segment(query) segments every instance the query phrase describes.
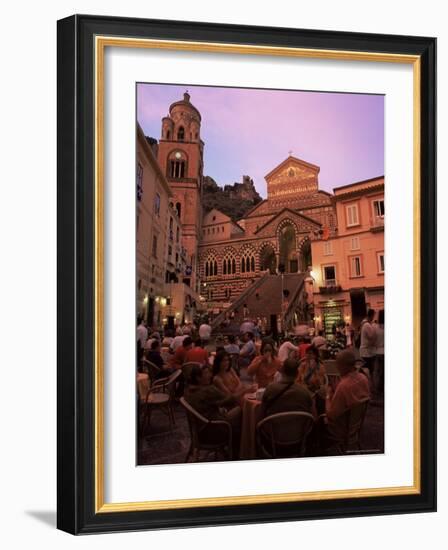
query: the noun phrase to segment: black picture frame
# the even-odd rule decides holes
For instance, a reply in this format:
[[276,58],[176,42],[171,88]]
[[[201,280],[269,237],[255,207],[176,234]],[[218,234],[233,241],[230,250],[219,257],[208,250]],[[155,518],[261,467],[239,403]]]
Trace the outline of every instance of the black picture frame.
[[[77,15],[58,22],[58,321],[58,416],[57,527],[72,534],[238,524],[436,511],[436,165],[436,42],[435,38],[201,23]],[[420,327],[421,391],[420,494],[240,505],[95,513],[95,380],[94,376],[95,290],[95,232],[94,54],[94,40],[97,35],[240,44],[364,52],[377,52],[420,56],[421,65],[420,112],[421,171],[420,177],[421,254],[420,289],[421,304]]]

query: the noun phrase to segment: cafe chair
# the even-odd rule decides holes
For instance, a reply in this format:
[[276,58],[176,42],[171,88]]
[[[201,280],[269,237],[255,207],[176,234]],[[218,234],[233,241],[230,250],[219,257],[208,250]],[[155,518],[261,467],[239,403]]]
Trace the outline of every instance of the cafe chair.
[[143,358],[141,363],[142,369],[144,373],[148,374],[151,385],[155,384],[154,383],[160,375],[162,371],[159,367],[150,361],[144,358]]
[[314,424],[314,418],[312,414],[300,411],[293,411],[274,414],[269,416],[258,422],[256,429],[257,445],[257,453],[260,458],[300,457],[305,455],[307,438]]
[[189,462],[192,457],[194,462],[198,462],[201,451],[214,452],[216,460],[220,451],[227,460],[232,460],[232,429],[231,424],[223,420],[209,420],[203,416],[197,411],[182,397],[180,401],[186,412],[190,434],[190,446],[186,457],[185,462]]
[[190,375],[192,368],[196,366],[201,367],[202,367],[201,363],[197,362],[193,362],[191,361],[183,364],[181,368],[185,383],[187,384],[189,383]]
[[147,428],[150,424],[151,414],[154,409],[159,409],[166,414],[169,420],[170,428],[172,430],[175,421],[173,405],[177,382],[178,377],[181,375],[181,371],[177,370],[168,377],[156,380],[150,387],[143,405],[144,410],[143,419],[141,430],[142,435],[146,432]]

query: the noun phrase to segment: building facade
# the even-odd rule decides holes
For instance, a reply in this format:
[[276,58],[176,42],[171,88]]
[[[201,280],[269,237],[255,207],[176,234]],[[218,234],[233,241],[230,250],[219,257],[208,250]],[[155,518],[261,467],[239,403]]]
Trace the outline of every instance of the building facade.
[[274,274],[279,271],[288,274],[306,272],[311,265],[311,242],[324,231],[332,234],[336,227],[336,211],[330,194],[318,189],[318,167],[290,155],[266,176],[267,188],[267,198],[259,203],[237,222],[215,209],[207,213],[203,218],[201,241],[199,247],[199,268],[202,282],[201,293],[209,310],[218,311],[224,308],[266,272]]
[[333,203],[336,209],[337,223],[337,233],[332,235],[324,235],[312,242],[314,305],[316,325],[331,334],[334,323],[346,322],[357,328],[369,308],[380,310],[384,309],[384,273],[385,269],[384,238],[385,207],[384,198],[384,177],[379,177],[340,187],[334,189]]
[[160,325],[163,317],[162,306],[166,303],[165,284],[167,268],[168,232],[169,223],[168,218],[169,204],[172,199],[172,192],[158,164],[153,147],[147,139],[138,125],[137,132],[136,171],[137,183],[136,232],[136,268],[137,290],[137,315],[142,316],[149,326]]

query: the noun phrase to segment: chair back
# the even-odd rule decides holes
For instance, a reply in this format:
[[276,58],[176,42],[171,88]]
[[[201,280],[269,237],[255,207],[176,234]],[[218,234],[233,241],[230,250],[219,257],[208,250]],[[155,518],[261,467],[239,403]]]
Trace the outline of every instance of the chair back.
[[198,362],[187,362],[182,365],[182,370],[181,368],[184,377],[185,383],[188,384],[190,379],[190,374],[193,367],[197,366],[200,368],[202,365]]
[[346,435],[343,444],[346,451],[353,446],[359,446],[359,439],[370,399],[366,398],[358,404],[353,407],[346,413],[347,417],[346,422]]
[[180,402],[186,412],[192,446],[196,448],[199,446],[199,431],[209,424],[209,420],[203,416],[186,401],[184,397],[180,397]]
[[257,436],[260,448],[264,454],[273,458],[280,456],[304,456],[306,439],[314,423],[314,418],[312,414],[302,411],[294,411],[288,412],[273,414],[260,421],[257,425]]
[[142,360],[142,365],[143,371],[147,374],[148,374],[151,384],[155,383],[154,382],[160,374],[161,373],[161,369],[156,365],[150,361],[144,358]]

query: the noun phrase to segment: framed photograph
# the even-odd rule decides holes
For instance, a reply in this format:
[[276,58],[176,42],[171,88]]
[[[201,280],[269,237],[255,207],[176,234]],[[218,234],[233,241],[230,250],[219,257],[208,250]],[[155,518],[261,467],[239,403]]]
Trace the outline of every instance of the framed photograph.
[[58,528],[74,534],[435,511],[436,507],[436,219],[435,110],[436,40],[432,38],[75,15],[58,22]]

